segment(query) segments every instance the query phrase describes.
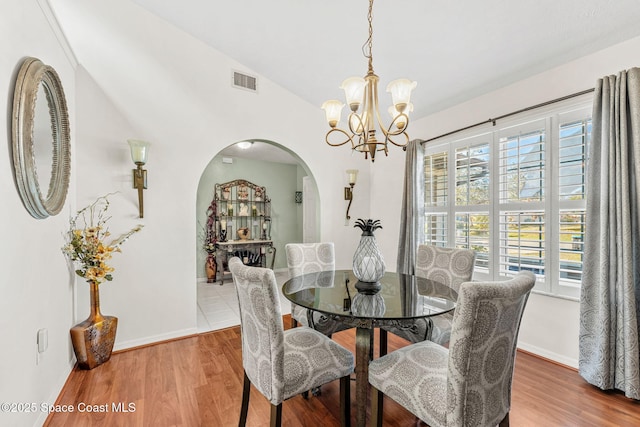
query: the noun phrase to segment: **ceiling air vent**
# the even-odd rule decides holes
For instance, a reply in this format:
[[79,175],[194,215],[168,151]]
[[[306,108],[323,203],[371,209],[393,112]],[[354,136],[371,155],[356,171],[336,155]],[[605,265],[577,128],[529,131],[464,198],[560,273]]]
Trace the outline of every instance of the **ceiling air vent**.
[[257,92],[257,77],[249,75],[235,71],[233,71],[232,76],[232,86],[242,89],[254,92]]

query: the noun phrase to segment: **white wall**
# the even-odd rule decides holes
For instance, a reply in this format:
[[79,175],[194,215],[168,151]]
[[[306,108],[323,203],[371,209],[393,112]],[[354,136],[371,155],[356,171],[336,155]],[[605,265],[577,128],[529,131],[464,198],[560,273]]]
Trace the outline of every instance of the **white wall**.
[[[70,113],[72,144],[72,161],[75,155],[75,83],[74,70],[37,0],[3,0],[0,5],[0,92],[5,112],[1,115],[4,147],[0,152],[0,245],[0,341],[2,345],[0,356],[0,402],[17,403],[33,402],[39,404],[43,402],[53,403],[71,369],[72,351],[70,346],[69,329],[73,324],[73,284],[64,258],[60,250],[63,244],[62,233],[68,226],[68,219],[74,203],[76,169],[72,167],[71,184],[65,205],[59,215],[41,220],[32,218],[22,204],[13,179],[11,148],[11,113],[15,78],[22,60],[27,56],[32,56],[55,68],[63,84]],[[42,423],[46,416],[44,412],[28,413],[8,413],[0,410],[0,426],[29,426]],[[36,333],[41,328],[48,329],[49,347],[36,361]]]
[[[196,332],[196,237],[196,202],[198,183],[203,171],[218,152],[229,144],[248,138],[273,141],[297,153],[316,179],[321,203],[321,237],[335,242],[340,267],[348,267],[359,238],[357,231],[350,228],[345,233],[343,188],[347,183],[346,169],[361,167],[360,158],[351,158],[346,148],[342,152],[323,143],[325,128],[322,109],[305,102],[260,76],[258,94],[232,88],[230,84],[231,69],[254,73],[126,0],[78,2],[71,0],[52,0],[53,5],[74,50],[83,63],[77,74],[78,109],[77,144],[78,205],[83,205],[97,196],[114,191],[121,192],[113,204],[112,230],[123,231],[138,221],[136,192],[131,188],[131,167],[126,139],[133,137],[148,140],[151,144],[148,162],[148,188],[145,193],[144,229],[124,244],[122,253],[114,256],[114,281],[101,287],[102,312],[119,317],[116,350]],[[368,179],[365,175],[358,185],[361,196],[356,196],[352,210],[358,216],[367,216]],[[89,302],[86,287],[80,285],[78,318],[84,317]]]
[[[592,54],[451,108],[410,124],[409,131],[412,138],[428,139],[456,129],[476,123],[533,105],[594,87],[598,78],[640,65],[640,38],[634,38],[618,45]],[[579,302],[532,294],[525,312],[519,338],[520,347],[570,366],[578,367]],[[373,166],[371,173],[371,211],[373,216],[383,218],[383,225],[391,224],[390,228],[378,237],[388,266],[396,265],[398,224],[392,220],[398,217],[401,200],[404,156],[395,156],[392,151],[390,158],[392,165],[386,165],[384,169]]]

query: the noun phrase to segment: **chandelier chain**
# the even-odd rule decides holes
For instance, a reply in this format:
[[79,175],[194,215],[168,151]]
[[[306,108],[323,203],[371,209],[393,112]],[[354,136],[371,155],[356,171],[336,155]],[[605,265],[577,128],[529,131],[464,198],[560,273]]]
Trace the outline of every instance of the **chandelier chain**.
[[373,18],[372,14],[373,4],[373,0],[369,0],[368,20],[368,24],[369,28],[368,38],[365,42],[362,47],[363,54],[368,60],[368,73],[373,74],[373,67],[372,44],[373,31],[372,22]]

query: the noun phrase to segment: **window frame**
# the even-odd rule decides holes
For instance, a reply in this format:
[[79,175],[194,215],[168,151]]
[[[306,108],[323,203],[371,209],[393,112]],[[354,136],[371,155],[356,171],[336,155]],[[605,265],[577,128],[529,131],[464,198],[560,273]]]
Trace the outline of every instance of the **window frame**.
[[[551,296],[573,300],[579,300],[581,281],[560,278],[561,245],[560,236],[561,227],[560,222],[562,212],[573,211],[582,211],[586,213],[586,198],[579,200],[560,199],[560,125],[569,123],[573,120],[591,119],[593,94],[587,94],[514,115],[493,124],[489,123],[428,142],[424,146],[424,157],[446,152],[447,178],[447,203],[443,206],[430,206],[425,199],[425,241],[430,241],[426,225],[429,214],[446,214],[446,247],[456,247],[456,215],[489,212],[489,252],[488,269],[476,267],[473,278],[477,280],[503,280],[508,278],[501,274],[499,262],[500,254],[500,213],[506,211],[526,211],[543,210],[545,215],[544,241],[544,276],[538,275],[534,292]],[[501,136],[507,136],[509,130],[526,130],[536,128],[536,123],[542,123],[544,131],[544,196],[541,202],[517,202],[501,203],[499,175],[500,167],[499,149]],[[484,141],[489,143],[489,203],[485,205],[456,205],[456,153],[460,148],[481,145]]]

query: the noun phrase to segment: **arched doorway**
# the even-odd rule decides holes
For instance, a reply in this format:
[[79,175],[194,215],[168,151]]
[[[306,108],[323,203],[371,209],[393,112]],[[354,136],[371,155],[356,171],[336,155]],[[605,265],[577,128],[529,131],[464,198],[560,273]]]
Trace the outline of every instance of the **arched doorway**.
[[[278,280],[284,278],[287,272],[284,246],[291,242],[316,241],[319,234],[319,209],[318,192],[315,180],[305,162],[295,153],[278,143],[260,139],[252,139],[231,144],[214,156],[202,173],[198,187],[196,202],[196,222],[198,230],[196,265],[196,274],[198,285],[198,330],[202,332],[232,326],[239,323],[234,290],[227,275],[224,286],[220,286],[218,280],[214,283],[206,283],[205,263],[207,254],[203,248],[204,231],[207,220],[206,212],[213,198],[215,184],[240,179],[265,187],[271,202],[271,239],[275,248],[274,271]],[[289,312],[289,304],[282,303],[283,313]],[[242,143],[247,143],[248,148],[241,148]]]

